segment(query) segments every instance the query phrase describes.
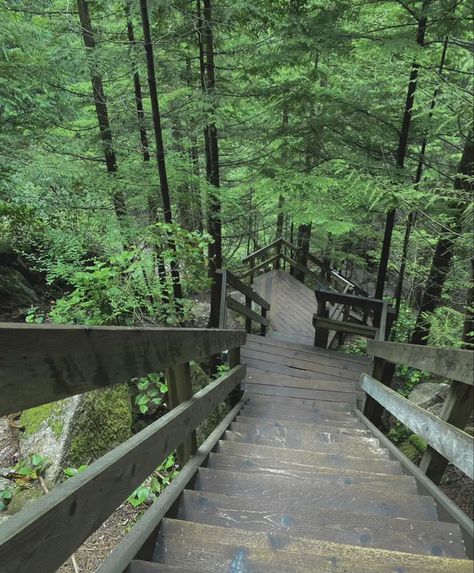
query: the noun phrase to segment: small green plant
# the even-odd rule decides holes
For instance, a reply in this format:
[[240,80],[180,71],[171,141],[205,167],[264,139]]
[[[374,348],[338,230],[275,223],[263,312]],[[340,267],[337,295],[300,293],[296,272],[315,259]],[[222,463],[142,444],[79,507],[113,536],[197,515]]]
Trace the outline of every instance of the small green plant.
[[71,467],[64,468],[63,471],[66,477],[69,478],[84,472],[88,467],[88,465],[84,464],[77,468]]
[[403,386],[397,391],[403,396],[407,398],[410,393],[418,384],[427,380],[431,377],[429,372],[422,371],[403,365],[399,365],[397,368],[397,377],[404,382]]
[[217,367],[216,374],[215,372],[214,376],[216,379],[222,376],[231,370],[229,365],[224,363],[225,364],[219,364]]
[[31,306],[28,310],[25,318],[25,322],[27,323],[31,323],[42,324],[45,320],[45,316],[43,313],[39,312],[39,307],[37,307]]
[[152,373],[144,377],[137,379],[136,384],[138,391],[138,393],[135,398],[135,404],[139,409],[142,415],[148,413],[150,409],[154,408],[155,409],[163,404],[165,396],[169,390],[164,376],[161,374]]
[[363,355],[367,355],[367,339],[362,337],[354,337],[349,341],[344,343],[344,345],[339,349],[348,354]]
[[6,510],[13,497],[13,489],[8,487],[0,491],[0,511],[2,511]]
[[23,485],[31,481],[37,480],[44,472],[50,463],[48,459],[38,454],[34,453],[27,458],[19,462],[13,469],[12,475],[17,482]]
[[153,502],[164,489],[170,484],[172,480],[179,472],[175,469],[176,462],[174,453],[171,453],[165,460],[155,471],[152,476],[137,488],[129,497],[127,501],[135,508],[147,503],[148,501]]
[[399,314],[397,319],[393,325],[390,335],[391,341],[404,343],[408,341],[415,326],[416,320],[416,314],[410,306],[406,302],[402,302],[400,306]]

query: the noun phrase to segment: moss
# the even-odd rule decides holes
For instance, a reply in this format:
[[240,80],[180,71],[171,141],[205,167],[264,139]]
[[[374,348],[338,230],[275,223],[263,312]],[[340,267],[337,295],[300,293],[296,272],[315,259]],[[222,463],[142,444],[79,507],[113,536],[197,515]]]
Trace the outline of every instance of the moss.
[[191,372],[193,392],[194,393],[204,388],[209,384],[211,380],[210,378],[199,364],[195,362],[191,362]]
[[419,436],[415,434],[414,434],[410,436],[409,441],[418,451],[422,453],[426,450],[427,446],[427,444],[425,440]]
[[63,421],[62,417],[63,407],[63,401],[59,401],[57,402],[49,403],[23,411],[20,418],[20,423],[22,427],[24,427],[25,434],[30,435],[39,431],[43,423],[46,423],[52,430],[54,435],[58,438],[61,436],[63,429]]
[[399,448],[404,455],[414,463],[419,460],[420,456],[420,452],[419,451],[413,444],[408,441],[406,442],[400,443]]
[[130,437],[132,424],[132,410],[128,386],[125,384],[102,390],[91,392],[85,395],[80,409],[74,421],[74,430],[67,458],[67,464],[76,467],[85,463],[89,463],[103,455]]

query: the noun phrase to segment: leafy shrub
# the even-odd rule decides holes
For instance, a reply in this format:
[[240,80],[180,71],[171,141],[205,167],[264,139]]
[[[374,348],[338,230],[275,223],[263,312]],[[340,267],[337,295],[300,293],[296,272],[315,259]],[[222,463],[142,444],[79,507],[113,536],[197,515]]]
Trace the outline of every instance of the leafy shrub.
[[142,484],[131,494],[127,500],[133,507],[137,507],[148,502],[152,503],[158,496],[171,482],[179,472],[176,468],[175,454],[171,453],[165,460],[155,471],[149,479]]
[[136,384],[138,391],[138,393],[135,398],[135,404],[143,415],[152,410],[156,410],[157,407],[163,404],[164,398],[168,391],[168,387],[164,376],[153,373],[136,380]]
[[429,324],[429,335],[427,339],[428,344],[434,346],[452,348],[460,348],[463,343],[462,338],[463,334],[464,316],[460,311],[444,306],[435,309],[434,313],[423,313],[422,318]]

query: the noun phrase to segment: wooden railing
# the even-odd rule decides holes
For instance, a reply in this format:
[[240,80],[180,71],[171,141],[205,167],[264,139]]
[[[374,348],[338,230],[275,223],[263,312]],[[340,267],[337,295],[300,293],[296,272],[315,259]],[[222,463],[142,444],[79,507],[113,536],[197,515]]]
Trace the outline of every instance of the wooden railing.
[[[316,289],[315,294],[318,304],[318,311],[313,317],[313,324],[315,328],[315,346],[324,348],[328,346],[330,331],[346,334],[352,334],[380,340],[386,340],[390,333],[394,318],[393,309],[383,300],[343,293],[338,293],[324,289]],[[334,305],[331,315],[328,307],[329,303]],[[372,325],[366,324],[370,318]],[[353,312],[358,310],[361,314]]]
[[[55,571],[116,509],[156,468],[171,452],[181,447],[181,464],[191,455],[178,477],[182,489],[191,478],[211,446],[197,450],[193,433],[199,424],[238,387],[245,374],[245,365],[240,365],[240,347],[245,343],[246,333],[242,331],[146,328],[95,327],[9,324],[1,323],[0,328],[0,414],[6,414],[71,396],[125,382],[134,377],[165,370],[174,407],[171,411],[90,465],[86,471],[71,478],[34,503],[8,519],[0,528],[0,570],[5,573],[25,571],[48,573]],[[121,549],[113,565],[103,569],[111,573],[122,571],[158,525],[166,508],[176,500],[180,490],[173,483],[165,493],[137,524],[141,534],[131,536],[133,542]],[[189,360],[201,360],[228,349],[230,371],[192,396]]]
[[[365,416],[376,426],[380,426],[383,413],[386,410],[427,442],[428,447],[420,464],[420,469],[434,482],[438,484],[449,462],[453,463],[472,479],[474,464],[474,442],[472,437],[463,431],[466,423],[473,410],[473,374],[474,352],[467,350],[456,350],[369,340],[368,353],[374,356],[372,375],[362,374],[362,389],[368,394],[364,412]],[[429,372],[452,380],[449,393],[439,417],[412,403],[390,388],[396,364],[401,364]]]
[[[245,317],[245,329],[247,333],[252,333],[252,321],[257,322],[260,326],[260,335],[265,337],[266,331],[270,324],[267,314],[270,308],[270,304],[253,289],[244,283],[237,276],[225,269],[222,269],[217,271],[221,276],[220,317],[220,328],[226,328],[226,323],[227,309],[233,310]],[[245,306],[233,298],[227,295],[227,287],[229,286],[238,291],[245,296]],[[260,314],[252,310],[252,302],[260,306]]]

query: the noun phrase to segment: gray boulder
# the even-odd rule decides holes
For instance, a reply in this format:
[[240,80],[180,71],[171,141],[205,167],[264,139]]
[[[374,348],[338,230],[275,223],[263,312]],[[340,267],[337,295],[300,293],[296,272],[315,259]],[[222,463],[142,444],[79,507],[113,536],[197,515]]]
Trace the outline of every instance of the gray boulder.
[[418,385],[410,392],[408,399],[419,406],[425,409],[428,409],[435,405],[444,402],[449,392],[450,387],[449,384],[444,383],[426,382]]

